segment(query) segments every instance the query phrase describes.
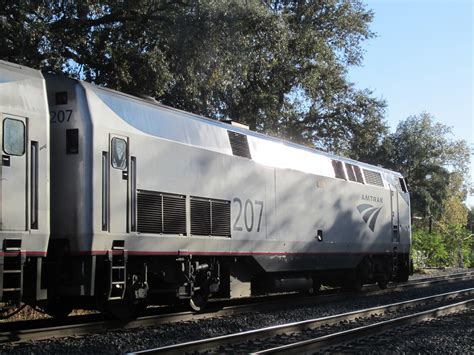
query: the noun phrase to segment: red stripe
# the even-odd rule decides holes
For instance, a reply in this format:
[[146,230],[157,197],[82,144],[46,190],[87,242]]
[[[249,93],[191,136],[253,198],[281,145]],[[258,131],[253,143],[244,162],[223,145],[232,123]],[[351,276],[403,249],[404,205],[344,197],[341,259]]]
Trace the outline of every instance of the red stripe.
[[[44,256],[44,258],[47,254],[47,252],[45,251],[27,251],[23,250],[20,252],[22,255],[31,256]],[[0,256],[13,256],[18,255],[18,252],[13,252],[15,251],[9,252],[0,251]]]
[[[128,255],[223,255],[227,256],[232,255],[275,255],[298,256],[311,256],[324,255],[337,256],[360,255],[387,254],[391,252],[378,252],[374,253],[362,252],[261,252],[249,251],[245,252],[239,251],[230,252],[226,251],[177,251],[133,251],[127,250]],[[85,251],[80,251],[72,252],[72,254],[81,255],[105,255],[108,250],[87,250]],[[113,251],[116,253],[121,253],[118,251]]]

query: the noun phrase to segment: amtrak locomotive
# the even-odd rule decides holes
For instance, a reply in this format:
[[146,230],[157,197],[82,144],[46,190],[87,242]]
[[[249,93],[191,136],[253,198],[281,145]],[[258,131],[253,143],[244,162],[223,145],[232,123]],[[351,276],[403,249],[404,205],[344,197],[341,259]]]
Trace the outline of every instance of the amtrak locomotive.
[[279,291],[315,291],[323,284],[358,289],[364,283],[378,283],[383,289],[388,281],[407,281],[410,271],[409,255],[411,240],[409,193],[403,176],[396,172],[318,151],[253,132],[240,126],[217,121],[164,106],[151,99],[140,98],[60,76],[42,74],[38,71],[3,62],[0,66],[0,104],[2,115],[1,235],[3,246],[1,257],[1,297],[4,304],[22,301],[40,307],[52,315],[65,316],[73,308],[90,308],[104,310],[120,317],[130,316],[149,304],[186,300],[195,311],[202,309],[210,296],[232,298]]

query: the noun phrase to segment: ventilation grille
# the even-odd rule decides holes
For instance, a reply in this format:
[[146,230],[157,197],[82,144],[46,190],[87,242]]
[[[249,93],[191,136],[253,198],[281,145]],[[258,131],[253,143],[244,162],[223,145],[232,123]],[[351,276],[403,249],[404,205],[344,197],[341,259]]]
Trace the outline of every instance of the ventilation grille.
[[360,166],[352,165],[354,164],[345,163],[346,169],[348,176],[349,180],[352,181],[362,183],[364,182],[363,179],[361,171],[359,167]]
[[251,155],[249,149],[248,141],[247,136],[242,134],[230,131],[228,131],[228,134],[231,147],[233,155],[235,156],[239,156],[251,159]]
[[192,198],[190,202],[191,206],[191,235],[211,235],[211,208],[210,201]]
[[332,164],[335,172],[335,176],[336,178],[345,179],[344,171],[343,169],[343,165],[341,161],[333,160],[332,159]]
[[196,197],[191,197],[191,235],[225,236],[229,237],[231,236],[230,229],[230,201],[208,199]]
[[158,234],[163,232],[162,225],[162,195],[155,193],[140,191],[138,191],[137,196],[137,231],[141,233],[156,233]]
[[186,234],[186,217],[185,196],[180,195],[164,194],[159,192],[139,190],[137,194],[137,231],[141,233],[168,234]]
[[369,184],[383,187],[384,186],[383,183],[382,178],[380,173],[368,170],[363,169],[365,179],[367,184]]
[[231,234],[230,229],[230,221],[231,217],[230,212],[230,201],[211,201],[211,235],[229,236],[229,238]]
[[184,196],[176,195],[163,195],[163,233],[168,234],[186,234],[186,200]]

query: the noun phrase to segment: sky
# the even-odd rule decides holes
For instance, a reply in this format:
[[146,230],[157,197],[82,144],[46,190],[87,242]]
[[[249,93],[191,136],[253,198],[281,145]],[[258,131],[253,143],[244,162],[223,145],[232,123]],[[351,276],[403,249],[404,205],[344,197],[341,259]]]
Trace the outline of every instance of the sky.
[[[362,66],[353,68],[349,72],[349,78],[359,89],[368,88],[373,90],[375,96],[386,100],[388,105],[386,119],[393,132],[400,120],[425,111],[433,115],[436,121],[452,127],[455,139],[465,139],[474,152],[474,93],[473,89],[474,75],[474,37],[473,32],[474,0],[364,0],[365,4],[376,13],[370,27],[378,36],[363,43],[365,53]],[[471,155],[471,181],[474,181],[474,155]],[[469,196],[467,203],[474,206],[474,196]]]

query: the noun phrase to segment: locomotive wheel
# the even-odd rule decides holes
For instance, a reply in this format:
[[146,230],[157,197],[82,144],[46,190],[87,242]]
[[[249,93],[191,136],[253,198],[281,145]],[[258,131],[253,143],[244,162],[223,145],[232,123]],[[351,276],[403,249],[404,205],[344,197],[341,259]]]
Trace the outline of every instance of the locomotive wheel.
[[191,297],[189,301],[189,305],[191,309],[197,312],[199,312],[203,310],[206,306],[208,301],[209,295],[208,293],[201,290],[199,290]]

